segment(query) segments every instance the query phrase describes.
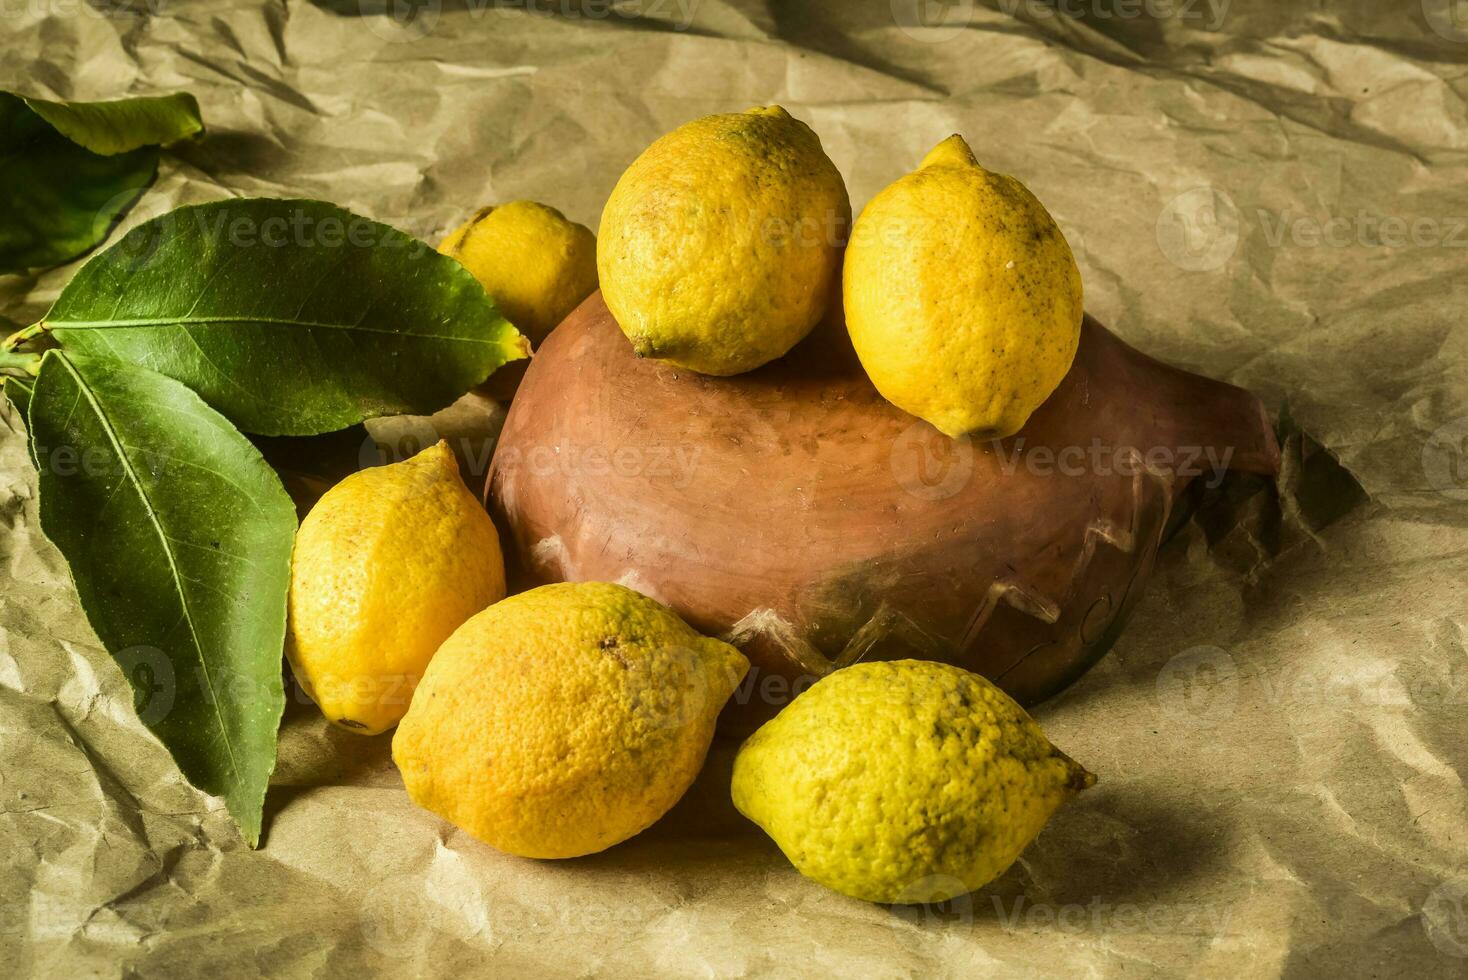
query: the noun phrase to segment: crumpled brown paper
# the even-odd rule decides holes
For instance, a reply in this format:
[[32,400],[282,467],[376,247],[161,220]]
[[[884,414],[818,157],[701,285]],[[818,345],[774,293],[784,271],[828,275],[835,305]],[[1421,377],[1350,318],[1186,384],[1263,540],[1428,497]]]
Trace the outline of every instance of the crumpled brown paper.
[[[988,0],[779,3],[748,0],[421,2],[386,6],[417,18],[355,17],[356,2],[28,0],[0,5],[0,87],[52,98],[98,99],[185,89],[200,97],[211,135],[172,154],[129,224],[179,204],[234,195],[321,196],[431,240],[486,201],[539,198],[592,226],[618,173],[655,136],[696,115],[778,101],[817,129],[859,206],[949,132],[964,132],[986,166],[1020,176],[1056,215],[1078,254],[1090,311],[1144,351],[1260,392],[1288,438],[1280,495],[1214,493],[1164,549],[1147,595],[1113,652],[1073,688],[1036,711],[1055,741],[1100,776],[997,883],[943,908],[891,909],[852,901],[804,880],[726,801],[731,746],[719,745],[692,793],[665,821],[628,843],[588,859],[543,864],[499,855],[406,801],[387,741],[334,731],[293,691],[261,850],[245,848],[219,803],[189,788],[134,714],[124,676],[88,630],[58,554],[36,531],[35,485],[14,413],[0,414],[0,848],[0,958],[11,975],[754,975],[1450,975],[1468,972],[1468,666],[1468,332],[1462,327],[1468,254],[1468,23],[1452,0],[1284,4],[1263,0]],[[0,280],[0,314],[23,323],[40,317],[72,268]],[[347,454],[377,452],[360,429],[341,440]]]

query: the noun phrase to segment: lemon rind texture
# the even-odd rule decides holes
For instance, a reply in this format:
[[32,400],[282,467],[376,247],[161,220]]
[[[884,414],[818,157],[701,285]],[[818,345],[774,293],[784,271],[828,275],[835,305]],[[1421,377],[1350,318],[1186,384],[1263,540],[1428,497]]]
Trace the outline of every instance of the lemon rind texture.
[[505,573],[497,532],[482,504],[462,483],[453,452],[441,442],[406,461],[353,473],[326,493],[309,512],[297,533],[293,556],[286,651],[297,679],[331,721],[362,734],[377,734],[394,726],[406,711],[413,690],[438,646],[467,618],[505,595]]
[[731,794],[738,810],[764,829],[802,874],[848,896],[884,904],[941,901],[983,886],[1011,865],[1065,799],[1091,782],[1093,777],[1053,747],[1023,709],[985,679],[948,665],[918,661],[860,663],[824,677],[746,741],[736,759]]
[[598,238],[598,274],[606,304],[639,356],[658,358],[699,373],[726,377],[750,371],[785,354],[821,320],[833,296],[840,271],[840,250],[851,215],[843,181],[812,130],[777,107],[696,119],[653,142],[621,176],[605,205]]
[[895,406],[930,423],[949,437],[1003,438],[1016,433],[1066,376],[1078,346],[1085,301],[1078,267],[1062,232],[1037,198],[1016,179],[978,167],[960,138],[952,137],[937,146],[920,167],[879,192],[857,218],[843,264],[843,302],[848,331],[861,362],[877,390]]
[[462,625],[435,656],[393,741],[393,754],[412,800],[501,851],[530,858],[566,858],[595,853],[640,833],[678,802],[703,765],[719,711],[746,672],[749,663],[735,648],[696,633],[662,605],[625,587],[603,583],[563,583],[544,586],[506,599]]

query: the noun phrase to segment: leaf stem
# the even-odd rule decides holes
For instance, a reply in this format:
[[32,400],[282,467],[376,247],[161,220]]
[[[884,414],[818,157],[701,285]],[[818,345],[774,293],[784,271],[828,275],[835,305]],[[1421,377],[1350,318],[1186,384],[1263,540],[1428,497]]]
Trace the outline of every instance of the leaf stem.
[[33,377],[39,374],[41,359],[42,355],[34,353],[18,353],[8,350],[0,351],[0,372],[5,372]]
[[43,320],[24,328],[10,335],[0,345],[0,351],[11,352],[26,342],[42,334],[46,328]]

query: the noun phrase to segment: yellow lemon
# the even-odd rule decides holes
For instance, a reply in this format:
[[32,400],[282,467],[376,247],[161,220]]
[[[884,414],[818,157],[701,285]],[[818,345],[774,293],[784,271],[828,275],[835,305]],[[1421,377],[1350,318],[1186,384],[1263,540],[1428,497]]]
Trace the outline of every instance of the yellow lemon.
[[1017,432],[1066,375],[1077,349],[1084,310],[1080,273],[1064,236],[1042,204],[1016,179],[982,169],[960,135],[941,142],[916,169],[882,190],[857,218],[845,257],[843,279],[844,309],[849,333],[862,363],[877,390],[896,407],[924,419],[949,436],[1005,437]]
[[659,138],[634,161],[617,183],[603,211],[598,242],[598,267],[603,298],[639,356],[665,359],[678,366],[709,375],[731,375],[748,371],[781,356],[808,334],[825,312],[839,273],[840,248],[851,214],[844,183],[812,130],[777,106],[699,118]]
[[554,327],[597,287],[596,238],[588,228],[565,218],[559,210],[533,201],[517,201],[483,208],[443,240],[437,250],[460,261],[482,284],[505,315],[536,347]]
[[540,858],[565,858],[597,852],[635,835],[656,821],[683,795],[703,764],[719,711],[746,672],[749,663],[733,646],[699,635],[663,605],[622,586],[600,583],[564,583],[544,586],[504,600],[467,621],[437,652],[393,741],[393,754],[411,798],[479,839],[512,854]]
[[1052,746],[1025,711],[986,679],[952,666],[921,661],[866,662],[836,671],[813,685],[746,741],[736,757],[731,793],[737,809],[762,827],[802,874],[849,896],[883,903],[923,903],[948,900],[986,884],[1010,866],[1064,800],[1094,782],[1094,777]]
[[356,472],[325,493],[304,519],[295,540],[289,598],[288,657],[298,680],[332,722],[371,735],[393,727],[407,710],[412,694],[434,652],[463,621],[505,595],[505,571],[496,529],[480,502],[464,487],[454,454],[443,441],[406,461]]

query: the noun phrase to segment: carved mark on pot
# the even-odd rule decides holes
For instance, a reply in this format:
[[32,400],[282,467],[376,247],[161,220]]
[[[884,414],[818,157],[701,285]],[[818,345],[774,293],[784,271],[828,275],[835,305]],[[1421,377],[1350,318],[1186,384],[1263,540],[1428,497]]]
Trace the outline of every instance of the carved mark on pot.
[[767,639],[793,664],[808,674],[820,677],[859,661],[880,643],[898,638],[913,648],[925,651],[937,651],[944,648],[938,639],[924,630],[913,620],[884,601],[868,619],[854,631],[836,657],[828,657],[807,640],[800,630],[773,610],[765,607],[755,609],[740,619],[721,639],[737,647],[759,636]]
[[[996,580],[970,619],[964,633],[960,649],[971,650],[1000,602],[1004,601],[1051,627],[1059,625],[1062,613],[1069,605],[1069,600],[1103,543],[1127,554],[1136,553],[1144,521],[1143,509],[1148,477],[1154,482],[1160,494],[1162,510],[1154,535],[1148,535],[1147,545],[1156,551],[1172,508],[1174,476],[1170,471],[1143,465],[1139,459],[1133,470],[1129,497],[1130,509],[1125,527],[1105,517],[1094,518],[1086,527],[1079,552],[1069,575],[1062,595],[1052,599],[1017,575]],[[1000,673],[1007,674],[1036,651],[1031,650]],[[1078,635],[1082,643],[1091,642]],[[1104,633],[1104,623],[1098,636]]]
[[1082,643],[1088,645],[1099,639],[1104,632],[1107,624],[1110,620],[1113,604],[1109,594],[1103,594],[1093,602],[1086,612],[1082,620],[1080,632]]

